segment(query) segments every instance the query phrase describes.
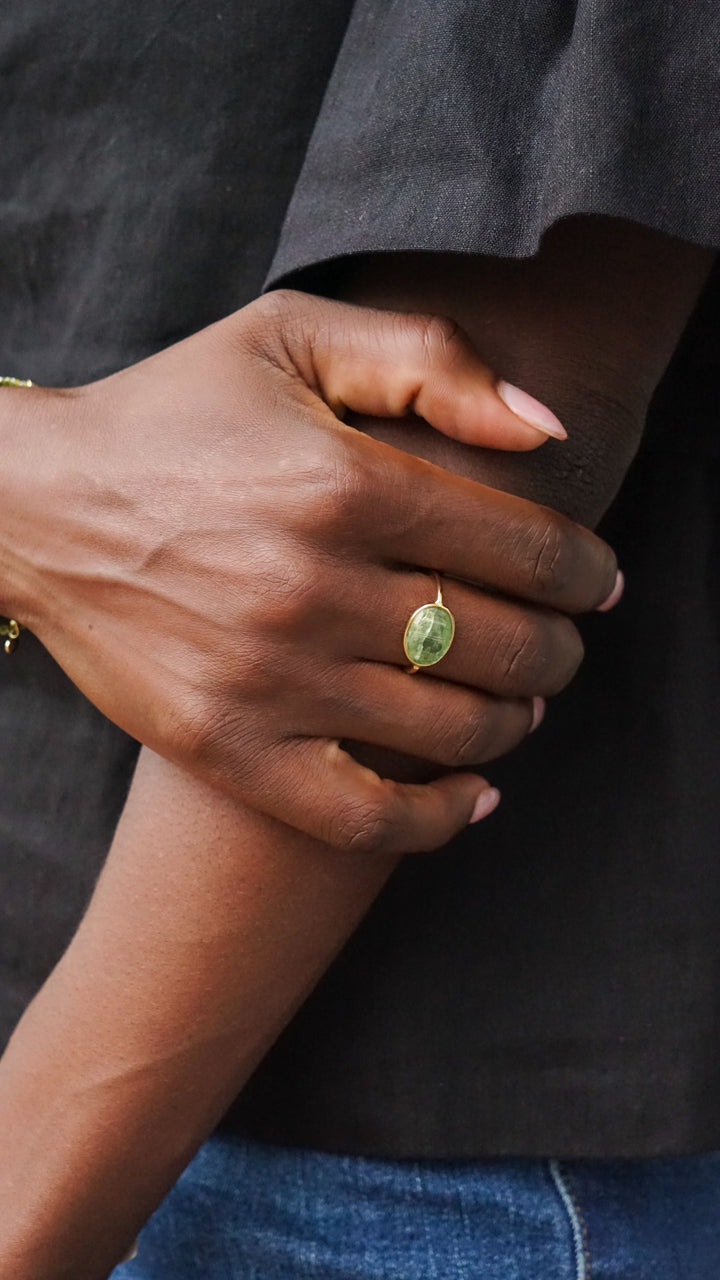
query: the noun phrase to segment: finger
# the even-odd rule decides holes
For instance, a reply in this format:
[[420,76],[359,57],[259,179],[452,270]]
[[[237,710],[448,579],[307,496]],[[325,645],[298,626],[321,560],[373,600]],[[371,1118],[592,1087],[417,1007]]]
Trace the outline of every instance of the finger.
[[335,707],[325,704],[328,732],[341,739],[362,742],[451,768],[473,767],[506,754],[521,743],[534,726],[541,710],[531,699],[505,699],[432,678],[426,671],[414,674],[380,663],[349,663],[342,684],[342,698]]
[[353,760],[337,743],[321,739],[305,739],[289,744],[267,762],[264,808],[289,824],[341,850],[366,854],[401,854],[439,849],[469,824],[493,808],[500,796],[483,778],[467,773],[456,773],[426,784],[403,784],[380,778],[376,773]]
[[570,614],[596,609],[612,595],[618,577],[617,561],[610,547],[591,532],[551,509],[450,473],[392,447],[361,436],[363,454],[356,467],[364,474],[362,491],[351,510],[344,502],[342,536],[349,532],[357,544],[361,539],[379,560],[417,566],[488,587],[504,595],[530,601]]
[[[329,318],[328,304],[302,294],[291,294],[293,322],[284,332],[292,357],[308,385],[313,385],[340,418],[348,410],[375,416],[401,417],[413,411],[438,430],[464,443],[514,451],[532,450],[552,436],[563,441],[568,435],[552,411],[523,391],[497,379],[479,357],[467,337],[455,322],[443,317],[397,313],[335,303]],[[303,322],[298,325],[298,306]]]
[[[559,693],[575,675],[583,656],[583,645],[576,627],[566,616],[552,610],[517,603],[450,579],[442,579],[443,604],[452,613],[455,623],[454,638],[446,655],[427,669],[430,675],[507,698],[547,697]],[[437,589],[430,574],[408,571],[380,572],[372,588],[363,583],[363,608],[358,609],[354,622],[345,629],[352,646],[347,655],[400,667],[409,665],[403,642],[408,620],[418,608],[434,602]]]

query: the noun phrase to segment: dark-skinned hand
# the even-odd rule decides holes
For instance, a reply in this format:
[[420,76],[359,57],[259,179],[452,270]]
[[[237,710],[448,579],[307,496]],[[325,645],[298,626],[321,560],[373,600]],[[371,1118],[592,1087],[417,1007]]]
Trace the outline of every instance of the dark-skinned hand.
[[[364,435],[340,421],[346,410],[397,418],[413,413],[456,440],[498,448],[528,451],[562,430],[549,412],[496,380],[451,322],[353,307],[286,291],[271,295],[140,364],[86,387],[60,391],[41,388],[3,393],[2,412],[12,412],[17,451],[6,459],[0,532],[1,609],[29,626],[89,698],[112,720],[154,750],[271,815],[340,848],[392,852],[435,848],[483,811],[487,783],[468,770],[510,750],[528,734],[540,698],[562,689],[576,671],[583,649],[569,615],[598,607],[613,591],[617,568],[611,550],[592,534],[550,510],[460,477]],[[431,570],[441,573],[446,602],[458,620],[455,643],[437,667],[410,677],[403,651],[404,627],[413,610],[435,598]],[[460,770],[421,786],[379,778],[340,748],[343,740],[356,740]]]

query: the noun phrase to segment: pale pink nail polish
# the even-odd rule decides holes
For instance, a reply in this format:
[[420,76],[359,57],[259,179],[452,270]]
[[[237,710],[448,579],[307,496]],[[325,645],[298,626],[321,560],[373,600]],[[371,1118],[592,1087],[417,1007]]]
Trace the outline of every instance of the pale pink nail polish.
[[567,439],[567,432],[557,417],[547,407],[524,391],[517,387],[501,380],[496,387],[497,393],[503,402],[513,413],[527,424],[554,438],[561,440]]
[[477,800],[471,817],[469,821],[472,824],[477,822],[489,815],[498,805],[500,798],[500,792],[495,788],[488,788],[480,794]]
[[534,732],[542,722],[544,718],[546,709],[546,702],[544,698],[537,696],[532,699],[533,707],[533,714],[532,721],[530,726],[529,733]]
[[621,570],[618,570],[614,587],[611,593],[605,601],[599,606],[597,611],[604,612],[611,610],[619,601],[623,595],[625,584],[625,579]]

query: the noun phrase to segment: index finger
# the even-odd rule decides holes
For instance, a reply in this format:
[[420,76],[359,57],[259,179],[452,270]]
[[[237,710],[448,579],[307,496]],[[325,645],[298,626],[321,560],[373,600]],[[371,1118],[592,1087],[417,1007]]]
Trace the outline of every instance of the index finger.
[[374,451],[373,488],[365,507],[364,535],[380,558],[440,572],[487,587],[501,593],[570,613],[581,613],[599,608],[613,594],[618,578],[617,560],[610,546],[590,531],[549,508],[462,477],[382,443],[364,438]]

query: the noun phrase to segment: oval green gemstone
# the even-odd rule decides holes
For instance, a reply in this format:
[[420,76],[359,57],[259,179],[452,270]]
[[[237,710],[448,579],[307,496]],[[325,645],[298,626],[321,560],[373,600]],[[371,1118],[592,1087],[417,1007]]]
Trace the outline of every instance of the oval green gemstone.
[[406,655],[412,664],[419,667],[432,665],[437,662],[448,652],[454,637],[454,619],[449,610],[443,605],[432,603],[421,607],[412,616],[405,631],[404,646]]

